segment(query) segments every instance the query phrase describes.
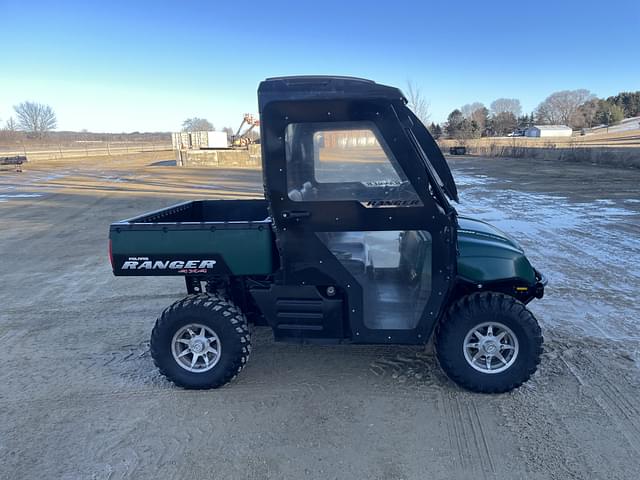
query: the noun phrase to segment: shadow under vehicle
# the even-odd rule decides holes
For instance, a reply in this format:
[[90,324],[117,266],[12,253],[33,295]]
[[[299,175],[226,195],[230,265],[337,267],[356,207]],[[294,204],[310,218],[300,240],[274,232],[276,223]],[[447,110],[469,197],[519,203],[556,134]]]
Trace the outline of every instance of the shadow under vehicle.
[[110,225],[110,251],[114,275],[183,275],[189,295],[167,308],[158,319],[151,336],[151,354],[160,371],[177,385],[189,388],[214,388],[229,382],[244,366],[251,352],[249,324],[270,325],[277,341],[368,344],[425,344],[433,335],[440,364],[449,377],[467,389],[482,392],[504,392],[523,384],[537,368],[542,350],[542,336],[537,321],[525,305],[535,298],[542,298],[546,281],[531,265],[517,242],[487,223],[459,216],[450,202],[459,200],[455,182],[443,155],[422,123],[411,110],[401,90],[358,78],[317,76],[270,78],[260,84],[258,91],[265,200],[205,200],[184,203]]

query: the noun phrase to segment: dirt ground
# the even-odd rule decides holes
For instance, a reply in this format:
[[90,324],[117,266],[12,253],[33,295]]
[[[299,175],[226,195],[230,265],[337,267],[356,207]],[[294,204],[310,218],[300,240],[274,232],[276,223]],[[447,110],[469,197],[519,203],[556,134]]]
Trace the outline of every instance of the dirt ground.
[[259,170],[181,169],[171,165],[172,154],[156,152],[134,157],[26,165],[25,172],[0,171],[0,469],[1,479],[237,478],[406,479],[636,479],[640,470],[640,309],[636,303],[640,279],[640,171],[526,160],[455,158],[451,163],[462,194],[459,210],[492,222],[521,241],[535,266],[549,276],[548,295],[530,305],[543,327],[546,344],[540,370],[527,385],[504,395],[477,395],[459,389],[443,375],[430,351],[412,347],[295,346],[273,343],[268,330],[254,331],[254,349],[249,364],[234,383],[216,391],[185,391],[172,386],[156,372],[148,351],[148,338],[156,317],[164,307],[185,294],[181,280],[168,278],[113,278],[107,256],[108,223],[187,199],[261,196],[262,180]]

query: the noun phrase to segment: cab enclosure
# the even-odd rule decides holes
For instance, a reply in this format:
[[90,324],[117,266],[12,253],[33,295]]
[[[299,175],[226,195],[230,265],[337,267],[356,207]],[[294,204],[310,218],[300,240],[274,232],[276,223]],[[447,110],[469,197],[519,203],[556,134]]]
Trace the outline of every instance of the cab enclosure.
[[279,268],[268,285],[250,287],[250,293],[278,339],[298,339],[321,342],[343,340],[361,343],[425,343],[445,306],[456,278],[456,214],[448,199],[457,200],[457,190],[446,161],[428,131],[406,106],[406,100],[398,89],[361,79],[337,77],[289,77],[267,79],[258,89],[264,183],[275,234]]

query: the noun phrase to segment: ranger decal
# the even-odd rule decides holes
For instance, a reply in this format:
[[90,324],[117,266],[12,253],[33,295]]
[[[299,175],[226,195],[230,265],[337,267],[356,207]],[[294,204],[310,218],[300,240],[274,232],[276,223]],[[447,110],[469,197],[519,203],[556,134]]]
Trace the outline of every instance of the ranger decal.
[[196,269],[200,270],[213,268],[216,264],[216,260],[164,260],[166,261],[158,260],[153,261],[146,257],[129,257],[128,260],[124,261],[121,268],[123,270],[171,270]]

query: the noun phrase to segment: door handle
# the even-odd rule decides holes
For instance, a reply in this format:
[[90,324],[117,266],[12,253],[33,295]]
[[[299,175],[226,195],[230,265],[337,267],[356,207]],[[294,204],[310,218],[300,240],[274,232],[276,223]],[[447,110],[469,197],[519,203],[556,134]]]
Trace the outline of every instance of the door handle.
[[307,218],[311,216],[311,213],[308,211],[283,211],[282,214],[282,218],[287,219],[294,219],[298,220],[303,218]]

